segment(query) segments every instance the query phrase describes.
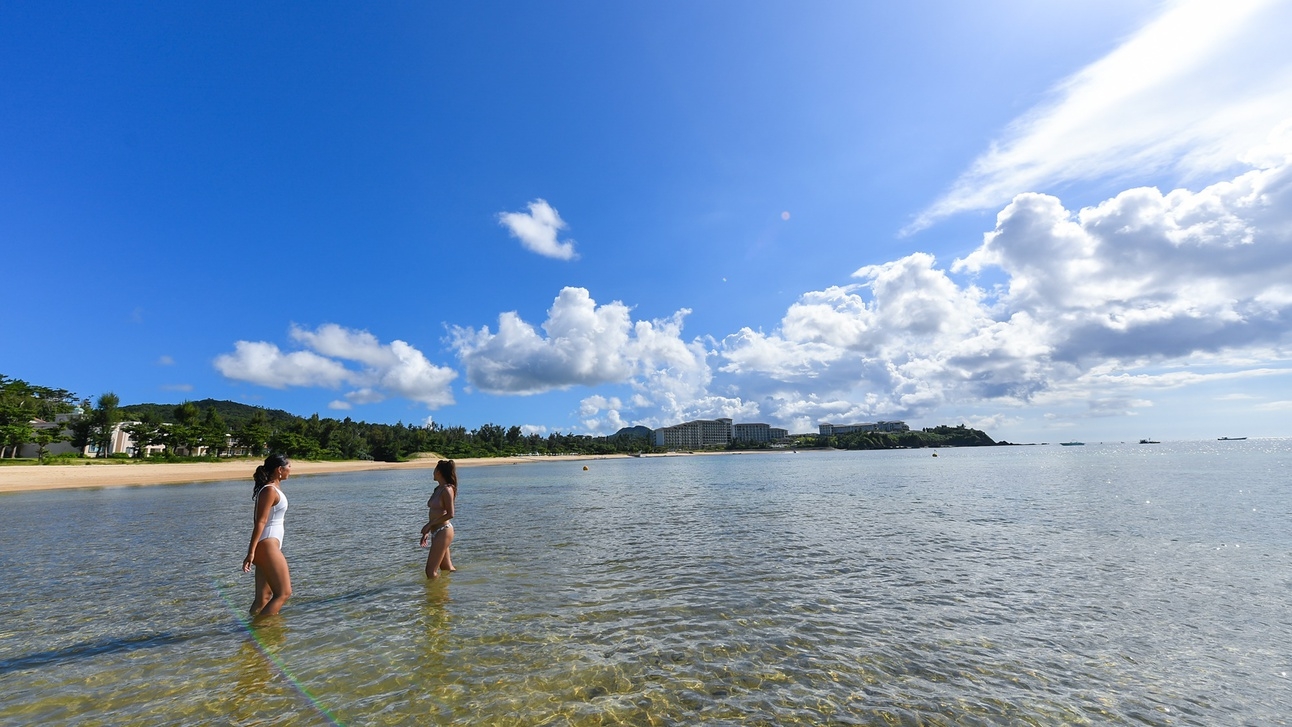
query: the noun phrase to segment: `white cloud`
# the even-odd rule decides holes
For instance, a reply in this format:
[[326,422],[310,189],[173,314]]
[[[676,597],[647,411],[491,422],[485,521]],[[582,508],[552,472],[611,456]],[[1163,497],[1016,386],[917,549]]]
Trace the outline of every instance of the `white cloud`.
[[528,436],[536,434],[542,435],[548,433],[548,427],[541,425],[525,424],[520,427],[523,435]]
[[157,361],[157,365],[166,366],[174,365],[175,362],[172,356],[166,355],[161,355]]
[[500,314],[497,333],[491,333],[487,326],[478,330],[456,327],[450,329],[453,345],[466,368],[468,381],[477,388],[492,393],[530,394],[575,386],[625,382],[633,373],[635,364],[630,347],[630,310],[618,300],[599,307],[584,288],[566,287],[556,298],[543,325],[544,336],[513,312]]
[[[942,270],[932,256],[917,252],[894,262],[859,268],[857,284],[806,293],[785,313],[778,330],[766,333],[745,328],[721,341],[719,371],[732,377],[734,390],[772,417],[803,431],[820,421],[917,417],[927,412],[986,404],[998,408],[1085,402],[1090,416],[1133,414],[1153,404],[1141,392],[1289,373],[1269,363],[1292,358],[1292,201],[1292,143],[1273,164],[1196,191],[1136,188],[1074,214],[1051,195],[1021,194],[1004,209],[978,249]],[[990,269],[1005,273],[1005,283],[986,291],[977,287],[971,277]]]
[[[337,388],[344,385],[356,387],[345,394],[344,400],[333,401],[329,406],[334,409],[347,409],[356,404],[374,403],[393,396],[416,401],[433,409],[454,403],[450,384],[457,375],[454,369],[432,365],[420,351],[404,341],[396,340],[384,345],[369,332],[349,329],[333,324],[325,324],[313,331],[292,325],[290,336],[294,341],[311,349],[284,353],[273,343],[238,341],[232,354],[223,354],[215,359],[215,367],[227,378],[278,388],[291,386]],[[360,368],[347,368],[346,361],[361,364]]]
[[320,326],[314,332],[292,324],[289,334],[292,339],[324,356],[356,361],[375,367],[386,367],[392,364],[394,355],[390,348],[381,345],[377,338],[368,332],[348,329],[338,325],[329,323]]
[[214,364],[218,371],[228,378],[280,389],[290,386],[336,388],[350,379],[352,375],[341,363],[309,351],[298,351],[284,354],[275,344],[264,342],[236,341],[233,354],[222,354],[215,359]]
[[1194,193],[1180,189],[1164,195],[1154,188],[1134,189],[1073,215],[1051,196],[1022,194],[998,216],[997,226],[980,248],[953,266],[954,270],[976,272],[993,265],[1009,274],[1009,282],[999,301],[1005,309],[1024,312],[1051,327],[1052,356],[1071,362],[1183,356],[1191,353],[1286,344],[1287,315],[1292,303],[1292,166],[1286,163],[1273,168],[1252,171]]
[[1168,4],[1161,15],[1105,57],[1078,72],[1055,87],[1052,98],[1015,120],[1001,137],[958,178],[948,192],[921,213],[910,229],[919,229],[955,212],[994,208],[1025,191],[1043,191],[1072,180],[1123,178],[1163,171],[1185,181],[1234,168],[1240,157],[1259,164],[1250,154],[1270,129],[1286,118],[1292,108],[1292,45],[1287,40],[1287,28],[1292,26],[1292,5],[1274,0],[1187,0]]
[[366,404],[377,403],[383,401],[387,398],[385,394],[371,388],[366,387],[348,392],[345,397],[348,402],[354,404]]
[[583,399],[580,408],[580,415],[585,416],[590,416],[602,410],[617,410],[623,407],[620,399],[616,397],[609,398],[599,395],[594,396]]
[[349,402],[341,400],[334,400],[328,403],[328,408],[334,410],[351,410],[352,406]]
[[1292,412],[1292,400],[1282,400],[1255,405],[1254,409],[1261,411],[1280,412]]
[[573,240],[558,241],[558,233],[568,226],[560,217],[557,211],[541,198],[527,204],[529,212],[507,212],[499,214],[499,222],[529,250],[543,256],[561,260],[571,260],[577,258]]
[[193,385],[180,383],[182,384],[167,384],[160,387],[162,390],[167,391],[188,392],[193,390]]
[[513,312],[500,314],[498,330],[451,327],[452,343],[473,386],[488,393],[525,395],[580,386],[625,385],[633,392],[628,401],[596,394],[581,401],[578,413],[590,430],[604,432],[626,426],[626,414],[631,411],[634,423],[655,425],[703,416],[719,416],[751,409],[737,397],[718,396],[707,391],[713,376],[707,362],[709,352],[700,340],[682,340],[683,320],[690,311],[683,309],[667,319],[632,321],[630,309],[618,300],[599,306],[585,288],[566,287],[555,298],[540,331]]

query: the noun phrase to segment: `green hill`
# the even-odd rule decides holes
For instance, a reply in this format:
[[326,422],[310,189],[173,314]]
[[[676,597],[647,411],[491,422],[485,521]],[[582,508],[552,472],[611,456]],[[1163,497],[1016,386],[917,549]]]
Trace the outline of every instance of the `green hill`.
[[[269,409],[226,400],[215,400],[210,398],[192,402],[202,411],[213,407],[232,429],[251,419],[256,412],[262,412],[270,424],[293,422],[300,418],[286,411],[275,409]],[[174,422],[174,411],[178,404],[143,403],[119,407],[126,419],[137,419],[150,412],[157,416],[161,421],[169,423]]]

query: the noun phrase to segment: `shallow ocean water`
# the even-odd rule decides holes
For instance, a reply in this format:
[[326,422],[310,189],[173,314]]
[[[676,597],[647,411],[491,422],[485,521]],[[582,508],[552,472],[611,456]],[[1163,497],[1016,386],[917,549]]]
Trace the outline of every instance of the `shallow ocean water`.
[[1292,481],[1292,440],[938,450],[762,454],[557,462],[463,469],[452,576],[426,584],[417,539],[431,486],[429,471],[318,476],[290,480],[286,543],[295,594],[280,617],[248,631],[237,616],[250,600],[251,576],[239,573],[250,527],[250,482],[33,493],[0,497],[5,523],[0,544],[0,724],[476,725],[721,724],[1284,724],[1292,713]]

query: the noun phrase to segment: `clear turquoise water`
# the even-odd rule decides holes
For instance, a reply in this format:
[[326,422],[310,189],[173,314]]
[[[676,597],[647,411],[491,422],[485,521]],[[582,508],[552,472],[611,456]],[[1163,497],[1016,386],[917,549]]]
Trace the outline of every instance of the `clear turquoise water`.
[[424,551],[416,547],[430,473],[367,473],[290,480],[286,544],[296,595],[280,618],[249,633],[235,616],[250,600],[251,580],[238,569],[249,532],[250,481],[0,496],[0,724],[351,724],[1161,724],[1283,724],[1292,713],[1292,534],[1292,441],[1252,441],[1032,447],[927,451],[814,453],[630,459],[463,469],[455,560],[461,571],[435,584],[423,582]]

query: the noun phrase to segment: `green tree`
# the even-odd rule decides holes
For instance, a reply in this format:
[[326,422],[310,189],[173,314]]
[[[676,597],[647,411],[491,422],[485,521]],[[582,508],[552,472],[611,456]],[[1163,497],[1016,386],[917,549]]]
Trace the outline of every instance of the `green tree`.
[[105,457],[109,454],[114,426],[120,422],[121,415],[119,411],[119,397],[110,391],[101,395],[97,400],[92,421],[92,443],[98,448],[97,457]]
[[81,402],[81,415],[73,419],[69,427],[71,431],[70,444],[78,450],[82,451],[93,443],[95,422],[95,412],[92,403],[88,398]]
[[234,430],[233,437],[235,446],[243,448],[252,456],[261,456],[264,452],[272,432],[266,416],[263,411],[257,410],[250,419]]
[[38,460],[43,463],[48,453],[48,447],[55,443],[66,441],[69,439],[69,435],[65,434],[62,426],[55,424],[35,428],[33,440],[38,445]]
[[2,454],[12,448],[12,456],[17,458],[20,447],[30,440],[32,411],[26,400],[27,396],[27,383],[0,374],[0,448],[3,448]]
[[278,431],[269,439],[269,446],[272,451],[282,453],[290,457],[306,459],[317,459],[320,452],[320,448],[318,442],[303,434],[291,431]]
[[228,427],[224,419],[214,407],[205,409],[205,415],[201,424],[199,440],[202,445],[206,447],[208,455],[221,456],[228,447]]
[[359,427],[348,417],[331,431],[326,447],[329,455],[339,459],[373,459],[366,449],[368,441],[360,434]]
[[177,453],[182,448],[187,456],[193,456],[201,437],[200,423],[201,417],[201,410],[192,401],[185,401],[174,408],[173,413],[174,420],[167,429],[167,443],[173,452]]
[[145,412],[138,421],[128,424],[123,428],[131,437],[135,444],[137,458],[147,458],[147,447],[158,444],[163,444],[166,439],[166,433],[162,426],[160,418],[154,412]]
[[34,431],[29,422],[13,421],[5,424],[0,424],[0,447],[4,447],[9,452],[11,457],[17,457],[23,444],[31,441]]

